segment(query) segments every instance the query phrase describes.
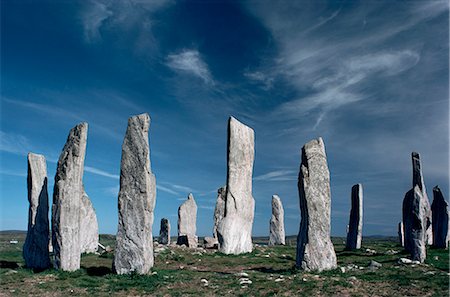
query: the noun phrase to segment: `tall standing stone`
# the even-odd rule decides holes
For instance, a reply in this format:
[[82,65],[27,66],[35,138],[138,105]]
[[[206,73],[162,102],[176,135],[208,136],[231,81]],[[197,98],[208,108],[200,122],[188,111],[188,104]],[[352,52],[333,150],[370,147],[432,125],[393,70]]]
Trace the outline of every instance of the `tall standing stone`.
[[128,125],[122,147],[122,153],[120,179],[120,189],[118,197],[118,209],[119,213],[118,230],[116,240],[116,247],[113,265],[114,271],[118,274],[126,274],[134,272],[140,274],[145,274],[149,273],[154,264],[152,229],[156,199],[156,184],[155,177],[151,170],[149,141],[148,136],[150,121],[150,116],[146,113],[128,118]]
[[159,242],[160,244],[169,245],[170,243],[170,223],[168,219],[166,218],[162,218],[161,220],[160,227],[160,231]]
[[218,238],[217,232],[218,226],[221,220],[223,219],[225,211],[225,204],[226,190],[226,186],[224,186],[218,189],[218,190],[215,208],[214,213],[213,237],[216,239]]
[[197,206],[193,195],[190,193],[187,200],[179,207],[178,212],[178,235],[177,244],[184,244],[190,247],[196,248],[198,244],[198,238],[196,235]]
[[220,222],[218,228],[219,251],[226,254],[237,254],[252,252],[252,228],[254,216],[254,208],[255,202],[252,193],[252,176],[254,160],[254,131],[249,127],[241,123],[234,118],[230,116],[228,124],[227,182],[225,200],[225,210],[224,217]]
[[70,130],[66,143],[59,158],[56,172],[53,196],[52,213],[52,235],[53,247],[55,258],[54,267],[66,271],[74,271],[80,268],[80,257],[81,253],[80,236],[80,210],[83,192],[83,185],[82,180],[83,176],[88,126],[87,123],[81,123]]
[[432,214],[432,220],[433,242],[433,246],[436,248],[447,248],[449,239],[448,234],[449,215],[448,212],[448,204],[444,198],[442,193],[439,187],[435,186],[433,189],[433,201],[431,206]]
[[80,237],[81,253],[93,253],[97,252],[99,240],[98,225],[97,218],[91,200],[83,189],[80,211]]
[[361,247],[362,236],[363,214],[363,189],[361,184],[357,184],[352,187],[351,196],[351,209],[349,223],[349,229],[347,234],[346,249],[351,250],[360,249]]
[[413,179],[412,190],[417,185],[422,192],[422,203],[425,209],[425,214],[427,222],[426,237],[426,244],[431,245],[432,243],[432,219],[431,208],[424,181],[422,172],[422,168],[419,153],[415,152],[412,152]]
[[[421,229],[420,233],[424,233],[424,239],[425,244],[432,244],[432,228],[431,224],[432,220],[431,213],[431,209],[422,175],[420,156],[417,152],[412,152],[412,158],[413,176],[412,189],[406,193],[403,203],[403,213],[404,235],[404,246],[406,251],[413,252],[411,251],[419,245],[414,244],[414,240],[418,240],[418,236],[417,232],[419,224]],[[420,204],[420,212],[416,206],[411,205],[414,200],[414,196],[421,199]],[[418,218],[422,223],[418,224],[415,220],[419,214],[422,217]],[[416,230],[416,234],[413,234],[413,230]]]
[[322,138],[318,138],[311,141],[303,146],[298,183],[301,213],[301,221],[299,234],[297,240],[297,253],[296,266],[306,270],[315,270],[320,271],[333,269],[337,267],[337,260],[333,245],[330,236],[331,193],[330,188],[330,176],[326,156],[324,144]]
[[398,225],[398,234],[399,242],[400,246],[404,247],[404,227],[403,222],[399,222]]
[[49,206],[47,184],[47,169],[45,157],[34,153],[28,153],[28,175],[27,179],[29,207],[28,224],[28,230],[26,239],[23,248],[23,256],[25,261],[26,267],[40,270],[48,268],[51,265],[48,248],[49,244],[49,221],[48,214]]
[[272,215],[270,221],[270,233],[268,246],[278,245],[285,245],[285,240],[284,217],[284,211],[283,206],[281,200],[278,195],[272,195]]
[[427,219],[427,209],[425,204],[423,202],[424,200],[422,191],[417,184],[414,188],[406,193],[403,203],[403,218],[405,237],[405,248],[411,255],[411,259],[422,263],[426,258],[426,241]]

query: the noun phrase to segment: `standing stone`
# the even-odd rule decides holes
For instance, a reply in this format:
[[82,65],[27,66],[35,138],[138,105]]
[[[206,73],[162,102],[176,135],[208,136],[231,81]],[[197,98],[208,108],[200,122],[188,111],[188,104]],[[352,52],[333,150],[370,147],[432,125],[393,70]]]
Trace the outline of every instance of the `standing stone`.
[[152,229],[155,203],[156,203],[156,184],[155,177],[151,170],[149,141],[148,140],[148,134],[150,123],[150,119],[149,114],[145,113],[140,115],[129,117],[128,124],[122,147],[122,153],[120,179],[120,189],[118,197],[118,207],[119,215],[115,254],[113,264],[113,270],[118,274],[126,274],[134,272],[140,274],[145,274],[149,273],[154,264]]
[[252,176],[254,160],[254,131],[249,127],[241,123],[231,116],[228,123],[227,185],[226,188],[224,217],[220,222],[217,230],[219,243],[219,251],[226,254],[238,254],[251,252],[253,247],[251,238],[254,215],[254,208],[255,202],[252,193]]
[[403,222],[399,222],[398,225],[398,231],[399,243],[403,248],[404,246],[404,227]]
[[423,202],[424,200],[422,191],[417,184],[414,188],[406,193],[403,203],[403,218],[405,237],[405,248],[411,255],[411,260],[423,263],[426,258],[426,241],[427,219],[427,209],[425,204]]
[[359,249],[361,248],[362,235],[363,215],[363,189],[361,184],[357,184],[352,187],[351,196],[351,209],[349,223],[349,229],[347,234],[346,249],[350,250]]
[[197,206],[193,195],[190,193],[187,200],[179,207],[178,212],[178,235],[177,244],[181,245],[184,244],[189,247],[196,248],[198,244],[198,238],[196,235]]
[[83,185],[82,180],[83,176],[88,126],[87,123],[80,123],[71,130],[58,161],[55,178],[52,209],[52,237],[55,260],[54,264],[55,268],[67,271],[74,271],[80,268],[80,257],[81,253],[80,236],[80,210],[83,192]]
[[431,208],[429,200],[427,195],[421,167],[420,155],[416,152],[412,152],[413,177],[413,183],[412,188],[414,188],[417,184],[422,192],[422,197],[423,201],[422,202],[425,208],[425,214],[427,222],[426,237],[426,244],[432,245],[432,219]]
[[51,264],[50,260],[48,247],[49,243],[49,222],[48,213],[49,207],[47,185],[47,170],[45,156],[36,154],[28,153],[28,175],[27,179],[29,207],[28,224],[28,230],[26,239],[23,248],[23,256],[25,261],[26,267],[41,270],[48,268]]
[[222,186],[224,187],[219,188],[214,212],[214,219],[213,236],[216,240],[218,237],[217,232],[218,226],[221,220],[223,219],[225,210],[225,208],[226,186]]
[[86,193],[83,188],[83,194],[81,202],[80,215],[80,237],[81,253],[93,253],[97,252],[99,240],[98,225],[96,214],[91,201]]
[[285,240],[284,217],[284,211],[283,206],[281,200],[278,195],[272,195],[272,215],[270,221],[270,233],[268,246],[280,245],[285,245]]
[[[430,244],[432,243],[432,224],[431,209],[427,194],[426,189],[424,182],[421,167],[420,156],[417,152],[412,152],[413,181],[412,185],[412,189],[406,193],[405,198],[403,204],[403,213],[404,235],[404,242],[405,250],[411,252],[413,248],[413,244],[412,233],[414,220],[413,217],[418,214],[409,213],[405,213],[405,207],[410,211],[414,209],[411,205],[405,205],[405,201],[407,196],[409,197],[409,201],[411,202],[415,193],[415,187],[417,186],[419,192],[418,197],[423,200],[420,202],[421,208],[420,214],[424,216],[419,219],[424,221],[424,230],[422,230],[425,234],[425,243]],[[417,230],[417,226],[413,228]]]
[[444,198],[442,193],[439,187],[435,186],[433,189],[433,201],[431,206],[432,214],[432,220],[433,242],[433,246],[436,248],[448,248],[448,222],[449,224],[448,204]]
[[162,218],[161,220],[160,227],[160,231],[159,242],[160,244],[169,245],[170,243],[170,223],[168,219],[166,218]]
[[330,188],[330,176],[326,156],[324,144],[322,138],[318,138],[311,141],[303,146],[298,183],[301,213],[301,221],[299,234],[297,240],[297,253],[296,266],[308,271],[313,270],[321,271],[333,269],[337,267],[337,260],[333,245],[331,241],[330,234],[331,195]]

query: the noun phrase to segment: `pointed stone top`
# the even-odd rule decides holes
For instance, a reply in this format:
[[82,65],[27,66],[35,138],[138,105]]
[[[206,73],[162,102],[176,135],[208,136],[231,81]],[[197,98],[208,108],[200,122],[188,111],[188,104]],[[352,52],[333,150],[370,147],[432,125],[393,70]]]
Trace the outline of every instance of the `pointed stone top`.
[[362,184],[360,183],[353,185],[352,188],[362,188]]
[[412,152],[411,157],[412,157],[413,175],[413,188],[417,185],[419,186],[420,190],[425,191],[425,188],[422,173],[420,157],[420,154],[416,152]]
[[449,205],[448,204],[443,195],[438,185],[436,185],[433,189],[433,205],[439,203],[437,204],[447,205]]
[[304,145],[304,148],[307,149],[308,149],[319,146],[324,147],[324,143],[322,137],[317,137],[319,138],[313,139],[311,140]]
[[275,193],[272,197],[272,200],[276,200],[281,201],[280,197],[277,195]]
[[194,197],[192,193],[189,193],[188,198],[188,200],[194,200],[195,201]]

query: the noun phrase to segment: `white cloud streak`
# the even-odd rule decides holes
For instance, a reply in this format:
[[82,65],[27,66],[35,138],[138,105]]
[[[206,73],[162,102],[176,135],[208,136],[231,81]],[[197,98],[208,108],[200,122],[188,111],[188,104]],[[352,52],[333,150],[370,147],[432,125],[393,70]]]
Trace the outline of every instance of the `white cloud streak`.
[[109,173],[100,169],[94,167],[86,166],[85,165],[84,170],[87,172],[101,176],[106,177],[113,179],[117,179],[118,180],[120,178],[119,175]]
[[179,73],[186,73],[197,77],[203,80],[204,83],[209,84],[214,84],[212,77],[207,64],[201,59],[200,53],[196,50],[191,49],[189,50],[184,50],[179,53],[167,55],[167,66],[173,70]]
[[275,170],[259,176],[253,178],[254,181],[288,181],[297,180],[296,172],[292,170]]

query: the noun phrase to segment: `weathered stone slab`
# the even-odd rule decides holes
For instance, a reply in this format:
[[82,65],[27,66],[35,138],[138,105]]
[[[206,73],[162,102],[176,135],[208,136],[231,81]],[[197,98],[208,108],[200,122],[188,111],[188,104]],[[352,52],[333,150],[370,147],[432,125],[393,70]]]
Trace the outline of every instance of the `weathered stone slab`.
[[324,144],[322,138],[318,138],[311,141],[304,145],[302,149],[302,153],[298,185],[300,201],[301,215],[301,220],[300,229],[297,241],[297,253],[296,266],[308,271],[313,270],[320,271],[333,269],[337,267],[337,260],[333,245],[331,241],[330,234],[331,195],[330,188],[330,176],[326,156]]
[[405,237],[405,248],[411,255],[411,260],[423,263],[426,258],[426,241],[427,219],[427,208],[424,203],[423,192],[417,184],[414,188],[406,193],[403,203],[403,218]]
[[221,220],[223,219],[225,211],[225,206],[226,190],[226,186],[224,186],[220,188],[219,187],[218,191],[215,208],[214,213],[214,222],[213,233],[213,237],[217,239],[218,237],[217,232],[218,226]]
[[[419,219],[424,220],[424,224],[425,229],[423,231],[425,234],[425,244],[432,244],[432,224],[431,209],[427,194],[426,189],[424,182],[421,167],[420,156],[417,152],[412,152],[411,157],[412,157],[413,179],[413,187],[405,196],[406,200],[406,196],[410,197],[410,201],[414,195],[416,186],[421,193],[417,196],[423,200],[420,202],[421,208],[420,214],[424,217]],[[410,231],[414,228],[410,225],[413,224],[415,215],[412,213],[405,213],[405,210],[403,210],[404,238],[404,244],[405,250],[411,252],[413,248],[413,235]],[[408,210],[412,210],[411,206],[409,206]],[[405,200],[403,206],[405,207]]]
[[130,117],[122,148],[121,170],[120,177],[120,189],[118,197],[119,222],[116,240],[116,247],[113,265],[113,270],[118,274],[126,274],[134,272],[140,274],[148,274],[154,263],[152,229],[156,199],[156,184],[155,177],[151,170],[149,141],[148,140],[148,134],[150,123],[150,117],[147,113]]
[[431,246],[432,242],[432,219],[431,208],[424,181],[422,172],[422,168],[420,158],[420,154],[416,152],[412,152],[413,179],[412,190],[417,185],[422,192],[421,196],[423,200],[422,203],[425,209],[425,214],[427,222],[426,237],[426,243]]
[[178,212],[178,235],[177,244],[181,245],[184,244],[189,247],[198,247],[198,238],[196,235],[197,206],[193,195],[190,193],[186,201],[179,207]]
[[93,253],[97,252],[99,240],[98,225],[97,218],[91,201],[83,188],[83,194],[81,202],[80,213],[80,247],[81,253]]
[[83,176],[88,126],[87,123],[81,123],[71,129],[65,145],[59,158],[57,166],[53,196],[52,213],[52,239],[55,258],[54,264],[55,268],[67,271],[73,271],[80,268],[81,245],[80,244],[80,210],[83,191],[83,185],[82,180]]
[[224,218],[219,223],[218,230],[219,250],[226,254],[238,254],[251,252],[253,247],[251,238],[254,215],[254,206],[255,202],[252,193],[252,176],[254,160],[254,131],[249,127],[241,123],[231,116],[228,123],[228,146],[227,169],[227,181]]
[[433,242],[433,247],[438,248],[447,248],[449,239],[449,230],[448,226],[449,222],[448,203],[444,198],[442,193],[439,187],[435,186],[433,189],[433,201],[431,206],[432,214],[432,220]]
[[399,243],[403,248],[404,244],[404,227],[403,222],[399,222],[398,225],[398,233]]
[[169,245],[170,243],[170,223],[168,219],[166,218],[162,218],[161,220],[160,227],[160,231],[159,242],[160,244]]
[[352,187],[351,196],[351,209],[349,223],[349,229],[347,234],[346,249],[351,250],[360,249],[361,247],[362,236],[363,214],[363,189],[361,184],[357,184]]
[[45,157],[34,153],[29,153],[27,158],[28,160],[28,174],[27,178],[28,194],[29,207],[28,222],[28,230],[26,239],[23,248],[23,255],[26,267],[34,269],[41,270],[48,268],[51,264],[48,247],[49,245],[49,221],[48,214],[49,206],[47,184],[47,169]]
[[270,221],[270,233],[268,246],[280,245],[285,245],[285,240],[284,217],[284,211],[283,206],[281,200],[278,195],[272,195],[272,215]]

